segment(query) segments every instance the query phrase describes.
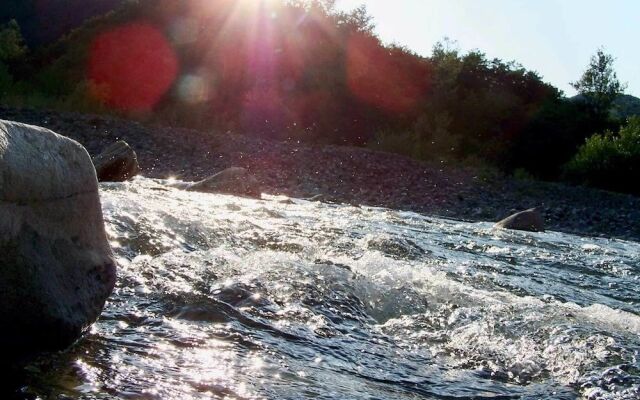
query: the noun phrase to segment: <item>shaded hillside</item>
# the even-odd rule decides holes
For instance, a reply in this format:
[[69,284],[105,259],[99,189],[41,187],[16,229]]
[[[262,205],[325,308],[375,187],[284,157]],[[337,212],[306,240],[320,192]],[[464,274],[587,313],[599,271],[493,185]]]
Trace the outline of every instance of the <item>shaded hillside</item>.
[[617,116],[623,119],[626,119],[632,116],[640,116],[640,98],[630,95],[623,94],[618,97],[614,103],[616,116]]
[[[636,115],[640,116],[640,98],[631,95],[625,94],[621,94],[614,100],[612,109],[611,113],[614,118],[618,118],[624,120]],[[579,103],[585,102],[585,95],[577,95],[570,98],[573,101]]]
[[54,42],[72,30],[81,26],[83,22],[89,18],[101,15],[121,5],[126,0],[3,0],[0,4],[0,25],[14,18],[20,25],[27,44],[32,47]]

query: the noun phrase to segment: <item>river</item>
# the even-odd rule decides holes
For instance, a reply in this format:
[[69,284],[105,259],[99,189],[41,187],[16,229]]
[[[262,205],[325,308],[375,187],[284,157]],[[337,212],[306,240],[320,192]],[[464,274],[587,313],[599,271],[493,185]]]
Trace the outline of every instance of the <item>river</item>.
[[494,230],[491,223],[469,223],[380,208],[358,207],[265,196],[263,200],[179,191],[152,179],[138,178],[131,183],[101,184],[101,196],[108,235],[119,263],[118,282],[102,316],[87,335],[66,352],[44,356],[26,368],[21,391],[25,398],[148,399],[304,399],[633,399],[640,398],[640,243],[584,237],[554,232],[538,233]]

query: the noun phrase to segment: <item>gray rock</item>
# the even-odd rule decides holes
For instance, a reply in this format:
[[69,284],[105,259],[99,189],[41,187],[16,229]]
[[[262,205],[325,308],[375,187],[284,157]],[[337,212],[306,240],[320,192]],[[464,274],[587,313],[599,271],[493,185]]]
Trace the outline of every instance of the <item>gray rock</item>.
[[95,167],[97,177],[99,182],[120,182],[128,180],[137,175],[140,169],[135,151],[124,141],[120,140],[109,146],[101,153],[93,158],[93,163]]
[[189,184],[181,183],[172,184],[171,186],[190,191],[210,193],[225,193],[257,198],[261,198],[261,190],[260,185],[256,178],[248,172],[245,168],[237,167],[231,167],[222,171],[203,180]]
[[516,213],[496,223],[495,227],[499,228],[537,232],[544,232],[544,219],[538,209],[534,208]]
[[305,200],[313,202],[319,202],[325,199],[323,194],[317,194],[313,196],[305,199]]
[[7,121],[0,121],[0,348],[4,357],[20,357],[42,350],[60,349],[72,343],[97,319],[115,283],[115,263],[106,237],[95,172],[88,153],[80,144],[46,129]]

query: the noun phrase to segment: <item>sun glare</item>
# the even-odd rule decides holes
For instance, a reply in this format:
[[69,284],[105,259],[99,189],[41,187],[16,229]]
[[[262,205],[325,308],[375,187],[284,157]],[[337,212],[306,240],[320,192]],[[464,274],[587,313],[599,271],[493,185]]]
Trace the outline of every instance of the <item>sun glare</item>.
[[289,3],[283,0],[194,0],[189,2],[160,1],[154,18],[131,22],[102,33],[94,41],[87,69],[94,97],[106,104],[125,111],[150,112],[177,100],[187,113],[198,107],[205,114],[213,110],[238,122],[241,129],[278,135],[287,130],[306,129],[324,118],[323,112],[340,115],[341,105],[330,101],[337,87],[345,85],[350,97],[386,113],[404,113],[412,111],[427,88],[415,82],[426,82],[424,65],[400,51],[385,49],[376,37],[357,27],[357,22],[336,23],[336,19],[320,7]]
[[273,6],[276,2],[276,0],[238,0],[238,3],[240,7],[248,8],[263,7],[268,7]]

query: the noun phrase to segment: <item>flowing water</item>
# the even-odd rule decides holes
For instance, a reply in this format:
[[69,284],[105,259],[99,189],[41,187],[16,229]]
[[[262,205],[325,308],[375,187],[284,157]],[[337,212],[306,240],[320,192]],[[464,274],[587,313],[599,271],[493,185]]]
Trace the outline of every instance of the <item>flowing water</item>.
[[581,237],[554,232],[538,233],[493,230],[491,223],[465,223],[386,209],[326,204],[266,196],[263,200],[171,190],[157,181],[141,178],[131,183],[102,185],[101,194],[108,233],[120,266],[117,286],[101,318],[88,335],[68,351],[40,359],[28,367],[21,392],[25,398],[227,399],[542,399],[640,399],[640,243]]

